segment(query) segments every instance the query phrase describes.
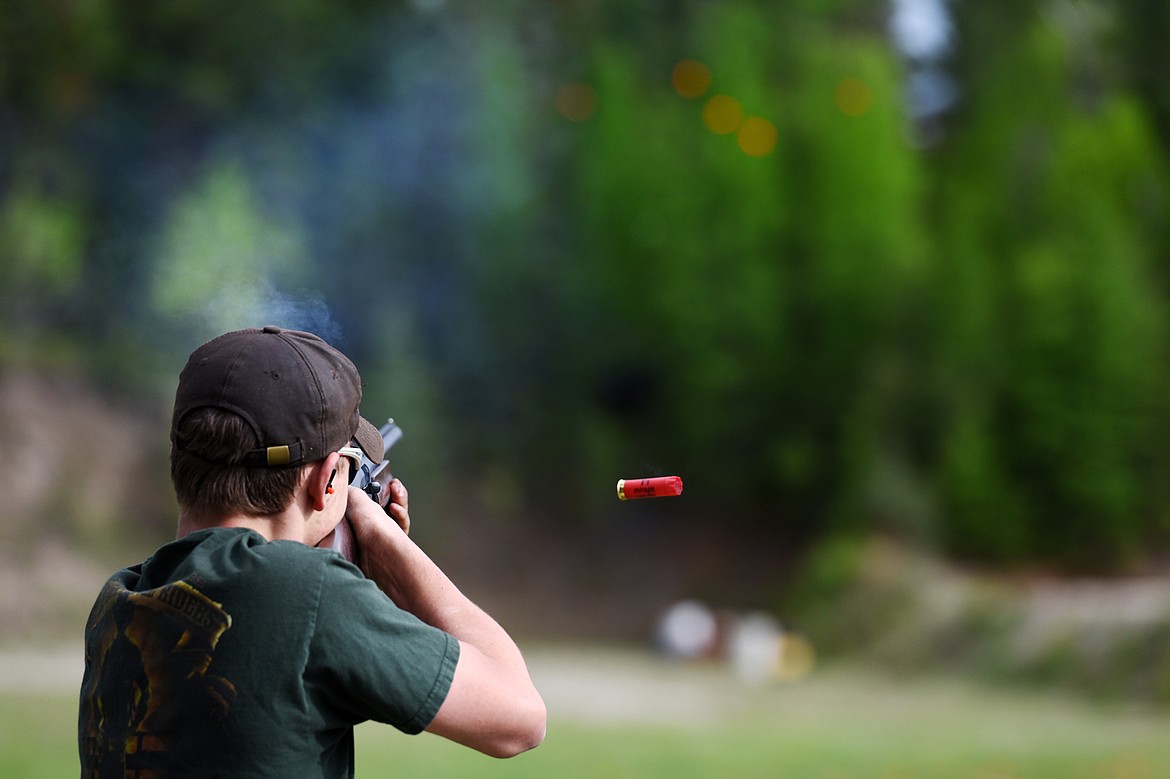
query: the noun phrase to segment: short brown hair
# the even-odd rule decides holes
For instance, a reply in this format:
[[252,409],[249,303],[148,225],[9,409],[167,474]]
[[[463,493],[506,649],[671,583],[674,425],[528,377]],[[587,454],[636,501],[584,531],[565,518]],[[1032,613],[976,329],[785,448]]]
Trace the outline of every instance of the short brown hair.
[[239,415],[221,409],[203,408],[189,413],[174,432],[183,443],[182,448],[173,445],[170,456],[172,480],[179,504],[199,516],[214,517],[237,513],[253,516],[263,516],[278,513],[286,508],[292,500],[301,476],[302,466],[257,467],[240,464],[249,451],[258,446],[257,436],[249,424]]

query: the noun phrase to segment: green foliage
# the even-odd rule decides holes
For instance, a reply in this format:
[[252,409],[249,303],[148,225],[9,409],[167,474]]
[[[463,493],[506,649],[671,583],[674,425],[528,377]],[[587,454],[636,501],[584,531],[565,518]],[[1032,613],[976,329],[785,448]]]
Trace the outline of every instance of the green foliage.
[[1152,529],[1149,518],[1165,515],[1158,488],[1149,478],[1169,465],[1157,443],[1170,411],[1165,400],[1165,294],[1160,266],[1165,246],[1155,238],[1165,222],[1165,171],[1140,107],[1126,95],[1099,96],[1090,104],[1057,97],[1076,93],[1075,55],[1052,28],[1034,24],[982,60],[985,70],[1010,72],[1019,84],[1015,91],[982,89],[970,100],[966,134],[945,150],[944,164],[963,170],[963,185],[952,167],[945,201],[944,260],[936,285],[943,301],[936,344],[939,382],[953,392],[941,452],[942,496],[952,518],[947,532],[951,549],[1002,559],[1046,556],[1084,567],[1112,567],[1130,560]]
[[86,229],[82,210],[77,202],[67,197],[55,197],[36,188],[29,181],[19,181],[10,191],[0,215],[0,233],[6,237],[0,250],[0,272],[8,281],[5,298],[8,305],[14,307],[28,305],[28,297],[58,299],[70,293],[77,282],[84,252],[83,243]]
[[[602,525],[613,519],[610,486],[617,477],[677,471],[689,485],[677,512],[718,517],[727,531],[791,545],[878,527],[970,557],[1122,570],[1170,538],[1167,340],[1167,115],[1156,35],[1142,26],[1152,7],[1142,2],[952,4],[955,46],[939,64],[958,82],[958,102],[919,135],[907,94],[908,64],[889,44],[883,14],[856,0],[557,5],[306,1],[123,6],[97,0],[64,5],[21,3],[0,21],[0,262],[6,355],[65,349],[127,387],[165,386],[174,360],[212,332],[263,317],[326,330],[388,387],[371,393],[391,405],[398,360],[402,403],[419,405],[431,443],[452,453],[430,461],[437,474],[453,463],[480,476],[492,506]],[[711,80],[690,92],[673,88],[675,65],[701,61]]]
[[[641,388],[641,396],[587,411],[588,427],[629,425],[646,443],[621,436],[585,473],[611,473],[622,460],[621,447],[668,452],[673,467],[686,468],[723,487],[705,497],[714,504],[737,492],[752,501],[814,502],[823,516],[875,467],[873,437],[889,433],[888,407],[870,402],[882,367],[900,351],[894,336],[923,258],[923,234],[916,222],[918,164],[901,139],[902,124],[895,67],[886,49],[816,25],[781,50],[764,31],[775,29],[783,15],[746,2],[712,6],[699,15],[693,35],[694,55],[709,65],[713,82],[701,96],[687,100],[669,89],[670,61],[604,41],[597,44],[592,68],[600,102],[597,115],[583,128],[572,211],[581,230],[581,257],[593,271],[574,289],[587,303],[588,340],[574,351],[586,374]],[[759,157],[745,154],[734,133],[718,134],[704,126],[704,106],[715,95],[733,97],[745,113],[776,125],[777,148]],[[847,114],[834,99],[843,80],[854,79],[867,91],[866,106]],[[848,449],[867,434],[861,455]]]
[[211,170],[202,186],[176,203],[156,259],[150,291],[153,305],[158,311],[180,320],[202,318],[209,326],[209,335],[251,325],[272,296],[273,278],[294,284],[308,272],[303,241],[289,230],[271,224],[258,209],[241,168],[226,163]]

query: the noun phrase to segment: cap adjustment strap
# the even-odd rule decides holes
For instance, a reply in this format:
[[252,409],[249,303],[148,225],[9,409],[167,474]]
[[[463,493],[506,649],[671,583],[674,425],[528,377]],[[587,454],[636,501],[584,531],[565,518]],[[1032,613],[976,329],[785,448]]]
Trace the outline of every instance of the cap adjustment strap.
[[267,467],[287,465],[300,462],[303,458],[303,448],[301,442],[298,441],[291,445],[272,446],[251,450],[241,459],[240,464],[253,467]]

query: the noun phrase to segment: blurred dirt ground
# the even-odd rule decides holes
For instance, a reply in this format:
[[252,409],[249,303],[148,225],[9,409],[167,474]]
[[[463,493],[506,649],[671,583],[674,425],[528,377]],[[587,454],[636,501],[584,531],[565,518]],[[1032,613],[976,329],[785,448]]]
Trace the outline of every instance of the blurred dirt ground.
[[[1170,576],[1164,571],[1118,580],[1026,579],[967,572],[928,553],[872,538],[857,547],[833,593],[804,615],[772,614],[807,634],[818,652],[903,673],[960,671],[992,680],[1048,684],[1114,698],[1170,703]],[[91,602],[110,571],[143,558],[173,534],[173,510],[165,468],[166,424],[158,409],[134,408],[69,380],[18,374],[0,375],[0,449],[25,465],[0,474],[0,630],[5,662],[0,670],[0,686],[50,684],[69,675],[70,646],[79,646]],[[537,534],[527,527],[500,527],[473,515],[443,519],[443,534],[423,544],[448,570],[459,585],[521,639],[521,644],[588,641],[651,645],[657,616],[693,588],[687,569],[720,582],[724,595],[756,589],[778,564],[767,549],[736,549],[700,533],[673,532],[669,537],[623,528],[620,539],[603,539],[605,555],[561,534]],[[634,658],[605,655],[606,674],[590,670],[598,664],[588,653],[567,664],[564,649],[538,655],[550,668],[551,688],[606,689],[613,670]],[[667,698],[680,667],[641,668]],[[637,690],[641,676],[628,672],[624,681]],[[661,715],[684,716],[686,703]],[[740,604],[712,602],[713,609],[733,609]],[[589,697],[573,695],[576,706]],[[419,533],[436,532],[420,523]]]

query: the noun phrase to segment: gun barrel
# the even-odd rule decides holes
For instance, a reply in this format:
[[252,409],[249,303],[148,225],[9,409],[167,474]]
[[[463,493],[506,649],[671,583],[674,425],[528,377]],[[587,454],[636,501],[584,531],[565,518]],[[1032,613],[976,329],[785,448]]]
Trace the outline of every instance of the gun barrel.
[[384,449],[387,451],[397,443],[402,438],[403,434],[401,429],[391,417],[380,429],[380,433],[382,437],[384,445]]

